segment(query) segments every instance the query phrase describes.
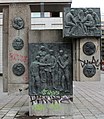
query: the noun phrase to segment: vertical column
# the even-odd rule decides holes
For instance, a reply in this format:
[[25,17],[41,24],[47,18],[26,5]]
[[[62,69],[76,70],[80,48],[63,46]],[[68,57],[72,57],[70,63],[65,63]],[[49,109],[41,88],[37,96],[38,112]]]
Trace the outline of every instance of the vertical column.
[[85,39],[80,39],[80,80],[83,81],[96,81],[100,80],[100,38],[83,38]]
[[79,45],[80,47],[80,42],[78,38],[76,41],[76,80],[79,81],[80,81],[80,74],[79,76],[80,72],[80,64],[79,60],[80,56],[80,49]]
[[3,91],[6,92],[8,91],[8,24],[9,18],[8,20],[9,16],[9,7],[5,7],[4,9],[3,7]]
[[8,49],[8,88],[9,92],[16,92],[23,91],[29,85],[25,85],[28,83],[28,33],[30,26],[30,8],[28,4],[10,4],[9,9],[9,32]]

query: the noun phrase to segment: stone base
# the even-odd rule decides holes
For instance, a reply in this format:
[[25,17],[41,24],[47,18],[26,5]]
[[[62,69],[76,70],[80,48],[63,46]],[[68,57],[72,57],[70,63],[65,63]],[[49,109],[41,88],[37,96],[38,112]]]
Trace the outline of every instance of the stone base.
[[[56,117],[54,118],[57,119],[61,116],[62,117],[66,116],[67,117],[72,117],[72,111],[73,113],[72,108],[72,102],[71,101],[68,103],[69,102],[65,103],[56,103],[58,102],[52,103],[43,103],[45,104],[40,103],[38,104],[34,102],[36,101],[33,101],[32,103],[31,98],[29,98],[29,116],[34,116],[32,115],[37,116],[50,116],[50,118],[48,119],[55,119],[52,117]],[[68,119],[70,118],[66,118],[64,119]]]
[[28,94],[28,84],[8,84],[8,93],[11,94],[11,93],[14,94]]

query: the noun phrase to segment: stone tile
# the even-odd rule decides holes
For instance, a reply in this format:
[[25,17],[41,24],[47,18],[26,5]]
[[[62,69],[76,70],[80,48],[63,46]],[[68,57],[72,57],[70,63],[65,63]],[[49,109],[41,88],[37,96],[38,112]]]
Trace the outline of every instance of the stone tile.
[[87,119],[98,119],[94,116],[89,116],[91,117],[88,116],[84,118]]
[[75,115],[74,114],[73,119],[83,119],[85,118],[81,115]]
[[6,116],[2,119],[14,119],[14,116]]
[[4,114],[0,114],[0,119],[2,119],[2,117],[6,116]]
[[8,116],[15,116],[17,112],[18,111],[10,111],[5,115]]

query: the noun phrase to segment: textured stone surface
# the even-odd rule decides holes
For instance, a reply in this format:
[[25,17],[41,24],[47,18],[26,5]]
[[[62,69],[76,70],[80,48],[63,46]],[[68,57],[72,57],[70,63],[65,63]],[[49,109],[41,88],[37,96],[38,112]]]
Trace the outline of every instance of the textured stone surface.
[[29,33],[29,43],[51,43],[62,42],[63,40],[62,34],[62,30],[30,30]]
[[9,24],[8,26],[9,20],[9,8],[7,7],[8,8],[4,8],[3,11],[3,49],[4,47],[3,52],[3,91],[6,92],[8,91],[8,32],[9,28],[8,30]]
[[64,37],[75,37],[73,38],[82,37],[87,37],[91,36],[96,37],[101,37],[101,23],[100,8],[69,8],[67,6],[64,10],[64,31],[63,33]]

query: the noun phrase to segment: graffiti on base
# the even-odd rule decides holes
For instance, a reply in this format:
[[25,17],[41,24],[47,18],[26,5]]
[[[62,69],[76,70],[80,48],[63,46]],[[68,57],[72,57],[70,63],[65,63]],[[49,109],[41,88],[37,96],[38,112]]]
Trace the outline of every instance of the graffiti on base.
[[20,54],[16,53],[9,53],[9,57],[11,61],[20,61],[26,63],[28,62],[28,56],[24,56]]
[[83,69],[83,74],[88,78],[89,78],[93,77],[96,73],[96,68],[98,71],[100,64],[99,59],[96,60],[94,56],[93,56],[91,61],[87,60],[80,60],[79,58],[79,60],[81,63],[81,65]]
[[[33,106],[32,104],[32,109],[37,111],[41,111],[46,109],[48,107],[46,105],[40,104],[34,104]],[[58,104],[50,104],[49,103],[48,108],[55,110],[58,110],[62,108],[60,105],[61,104],[56,103]]]
[[94,56],[92,56],[92,60],[91,61],[87,60],[83,60],[79,59],[79,60],[81,63],[82,69],[85,65],[89,64],[92,64],[96,66],[94,67],[99,67],[100,65],[99,59],[96,60]]
[[55,110],[60,109],[62,108],[60,104],[70,104],[72,99],[72,97],[70,96],[63,95],[65,96],[30,96],[30,100],[32,104],[32,109],[37,111],[41,111],[47,109],[47,105],[48,103],[48,108],[53,109]]
[[60,94],[60,92],[56,90],[55,91],[53,90],[44,89],[41,91],[42,95],[46,96],[44,95],[51,96],[55,96]]
[[69,96],[63,95],[65,96],[30,96],[30,98],[32,105],[35,104],[58,104],[62,103],[65,104],[69,104],[71,102],[71,98],[73,97]]

